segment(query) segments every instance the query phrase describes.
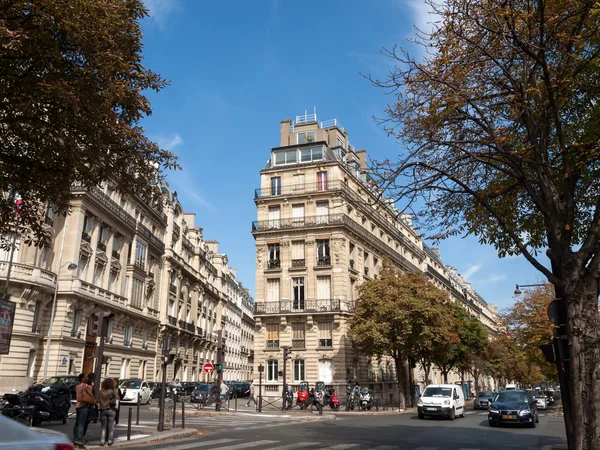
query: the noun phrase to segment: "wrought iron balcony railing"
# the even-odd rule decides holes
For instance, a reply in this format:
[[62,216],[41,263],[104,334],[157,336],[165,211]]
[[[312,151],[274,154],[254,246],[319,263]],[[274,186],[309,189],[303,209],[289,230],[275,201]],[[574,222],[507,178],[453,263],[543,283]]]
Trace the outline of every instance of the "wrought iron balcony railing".
[[152,231],[142,224],[143,223],[137,222],[137,232],[145,237],[148,242],[162,253],[164,252],[165,248],[164,242],[153,234]]
[[177,321],[176,317],[170,316],[168,316],[168,321],[169,325],[173,326],[177,326]]
[[281,186],[275,186],[267,188],[257,189],[255,191],[255,199],[267,198],[285,195],[298,195],[319,192],[323,192],[342,189],[342,181],[337,180],[335,181],[325,181],[312,183],[296,184]]
[[305,259],[292,259],[291,262],[291,267],[294,268],[305,268],[306,266],[306,264]]
[[303,301],[286,300],[282,300],[278,302],[270,302],[256,303],[255,308],[255,314],[269,314],[301,312],[340,312],[340,299],[308,299]]

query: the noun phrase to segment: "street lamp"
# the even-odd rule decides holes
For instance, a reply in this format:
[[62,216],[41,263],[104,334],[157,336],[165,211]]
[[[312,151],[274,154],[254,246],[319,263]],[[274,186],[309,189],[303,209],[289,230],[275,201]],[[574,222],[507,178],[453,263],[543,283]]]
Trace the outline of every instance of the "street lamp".
[[59,267],[56,278],[55,285],[52,307],[48,336],[46,350],[45,354],[43,376],[42,381],[47,380],[47,371],[48,367],[50,346],[52,337],[53,323],[55,315],[56,305],[57,292],[58,288],[58,278],[63,267],[68,265],[67,269],[71,271],[77,269],[77,264],[71,262],[67,262]]
[[516,288],[514,292],[515,295],[519,295],[523,293],[522,292],[519,287],[523,288],[528,287],[539,287],[546,286],[546,284],[524,284],[522,285],[516,284]]

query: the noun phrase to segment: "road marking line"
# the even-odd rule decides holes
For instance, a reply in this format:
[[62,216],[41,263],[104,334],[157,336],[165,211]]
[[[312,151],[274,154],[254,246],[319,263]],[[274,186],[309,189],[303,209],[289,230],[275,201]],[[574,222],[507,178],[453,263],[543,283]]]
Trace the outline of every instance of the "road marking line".
[[371,449],[372,450],[392,450],[397,449],[400,447],[394,446],[388,446],[384,445],[382,446],[378,446]]
[[466,414],[465,415],[477,414],[476,413],[475,411],[468,411],[464,413]]
[[280,441],[263,440],[261,441],[250,442],[227,446],[223,447],[219,447],[218,450],[235,450],[253,447],[266,445],[273,444],[280,442]]
[[239,439],[220,439],[218,440],[204,441],[185,444],[173,447],[167,447],[171,450],[188,450],[195,449],[201,447],[205,447],[224,443],[228,443],[241,440]]
[[288,450],[301,449],[318,445],[322,445],[320,443],[316,442],[305,442],[301,443],[296,443],[283,446],[272,447],[273,449],[282,450]]
[[359,444],[341,444],[334,446],[328,448],[331,450],[343,450],[353,448],[359,446]]
[[416,449],[414,450],[439,450],[439,447],[420,447]]

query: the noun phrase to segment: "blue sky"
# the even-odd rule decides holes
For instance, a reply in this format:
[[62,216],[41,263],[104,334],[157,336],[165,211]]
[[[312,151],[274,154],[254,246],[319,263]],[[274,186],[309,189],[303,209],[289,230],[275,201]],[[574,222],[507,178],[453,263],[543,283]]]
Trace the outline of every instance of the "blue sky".
[[[360,75],[384,76],[393,66],[378,50],[395,44],[406,45],[416,26],[427,28],[428,14],[420,0],[308,1],[293,2],[270,0],[236,1],[144,0],[152,15],[143,21],[145,65],[170,80],[170,86],[150,98],[155,113],[143,123],[150,137],[179,156],[183,170],[169,175],[168,182],[177,192],[186,212],[196,212],[196,225],[203,226],[205,239],[219,240],[221,251],[228,254],[231,266],[237,269],[239,279],[254,293],[255,257],[251,223],[257,216],[252,194],[259,185],[259,173],[269,157],[269,148],[279,145],[279,121],[316,109],[320,120],[337,118],[349,132],[349,139],[357,148],[366,148],[373,158],[395,157],[402,149],[373,120],[372,116],[381,116],[385,104],[393,99],[374,87]],[[475,238],[452,238],[439,245],[444,262],[458,269],[487,301],[503,308],[510,306],[515,283],[536,283],[544,278],[522,257],[499,259],[493,248],[479,245]]]

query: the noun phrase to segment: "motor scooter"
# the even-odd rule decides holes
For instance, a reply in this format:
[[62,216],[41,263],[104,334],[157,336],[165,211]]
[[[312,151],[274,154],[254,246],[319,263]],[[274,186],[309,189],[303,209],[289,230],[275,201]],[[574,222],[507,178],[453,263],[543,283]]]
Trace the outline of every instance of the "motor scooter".
[[309,404],[309,384],[305,381],[301,381],[298,387],[297,396],[297,404],[301,410],[306,409]]
[[329,400],[328,404],[332,410],[339,410],[340,404],[338,396],[335,390],[333,388],[330,393]]
[[365,387],[363,387],[360,391],[360,406],[363,411],[369,409],[369,411],[372,407],[372,399],[373,397],[372,392],[369,388]]
[[59,421],[66,425],[68,413],[71,406],[71,397],[69,387],[63,383],[50,386],[32,386],[24,395],[25,404],[33,409],[32,414],[31,425],[36,426],[40,425],[44,421]]

